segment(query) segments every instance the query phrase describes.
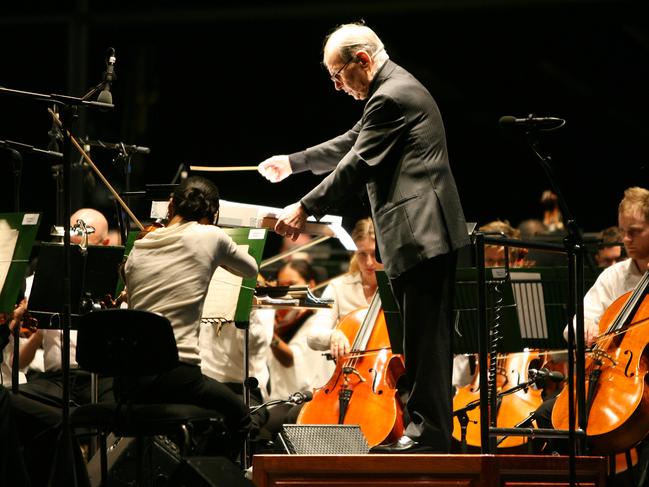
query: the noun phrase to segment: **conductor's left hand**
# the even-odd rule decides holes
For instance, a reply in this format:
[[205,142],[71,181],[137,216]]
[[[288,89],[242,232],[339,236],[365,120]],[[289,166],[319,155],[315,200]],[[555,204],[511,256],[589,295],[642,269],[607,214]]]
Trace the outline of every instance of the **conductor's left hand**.
[[275,226],[275,232],[283,236],[289,237],[294,241],[298,238],[300,234],[304,229],[307,217],[308,216],[304,209],[299,202],[298,202],[284,208]]

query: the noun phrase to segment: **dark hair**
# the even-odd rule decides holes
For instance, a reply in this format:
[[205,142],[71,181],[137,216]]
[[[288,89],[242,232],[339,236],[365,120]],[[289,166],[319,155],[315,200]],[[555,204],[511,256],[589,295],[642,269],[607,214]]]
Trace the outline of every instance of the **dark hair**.
[[280,271],[285,268],[291,268],[297,272],[308,283],[313,280],[313,281],[317,281],[316,275],[314,270],[312,266],[305,260],[301,259],[294,259],[289,261],[280,268]]
[[174,213],[179,215],[188,221],[198,221],[206,217],[212,224],[219,209],[219,194],[218,189],[214,183],[209,180],[199,176],[192,176],[182,181],[172,194],[173,201]]

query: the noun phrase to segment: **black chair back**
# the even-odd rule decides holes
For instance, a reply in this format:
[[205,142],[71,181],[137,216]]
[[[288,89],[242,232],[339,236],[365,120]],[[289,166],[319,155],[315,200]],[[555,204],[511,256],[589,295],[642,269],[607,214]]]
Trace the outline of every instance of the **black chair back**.
[[178,363],[178,353],[174,336],[170,321],[162,315],[146,311],[126,309],[109,309],[94,311],[82,316],[79,322],[77,339],[76,360],[81,368],[104,376],[129,377],[158,374],[170,369]]

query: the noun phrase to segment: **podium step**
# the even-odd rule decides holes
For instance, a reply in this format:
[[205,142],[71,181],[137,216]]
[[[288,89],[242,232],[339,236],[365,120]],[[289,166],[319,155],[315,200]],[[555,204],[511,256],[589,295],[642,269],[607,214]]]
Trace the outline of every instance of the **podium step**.
[[[498,455],[364,455],[256,455],[253,459],[253,481],[256,487],[276,487],[297,486],[322,487],[350,485],[356,487],[384,486],[401,487],[458,487],[462,486],[481,487],[539,487],[569,487],[569,458],[562,456]],[[576,457],[576,480],[581,487],[605,487],[606,475],[606,459],[602,457]]]

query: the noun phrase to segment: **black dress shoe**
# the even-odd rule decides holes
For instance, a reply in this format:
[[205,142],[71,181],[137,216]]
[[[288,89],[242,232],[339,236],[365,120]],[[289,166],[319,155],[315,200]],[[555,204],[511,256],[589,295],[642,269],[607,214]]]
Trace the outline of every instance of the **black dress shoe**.
[[370,449],[370,453],[385,454],[403,454],[426,453],[436,453],[433,447],[415,441],[409,437],[404,435],[395,442],[388,444],[375,446]]

